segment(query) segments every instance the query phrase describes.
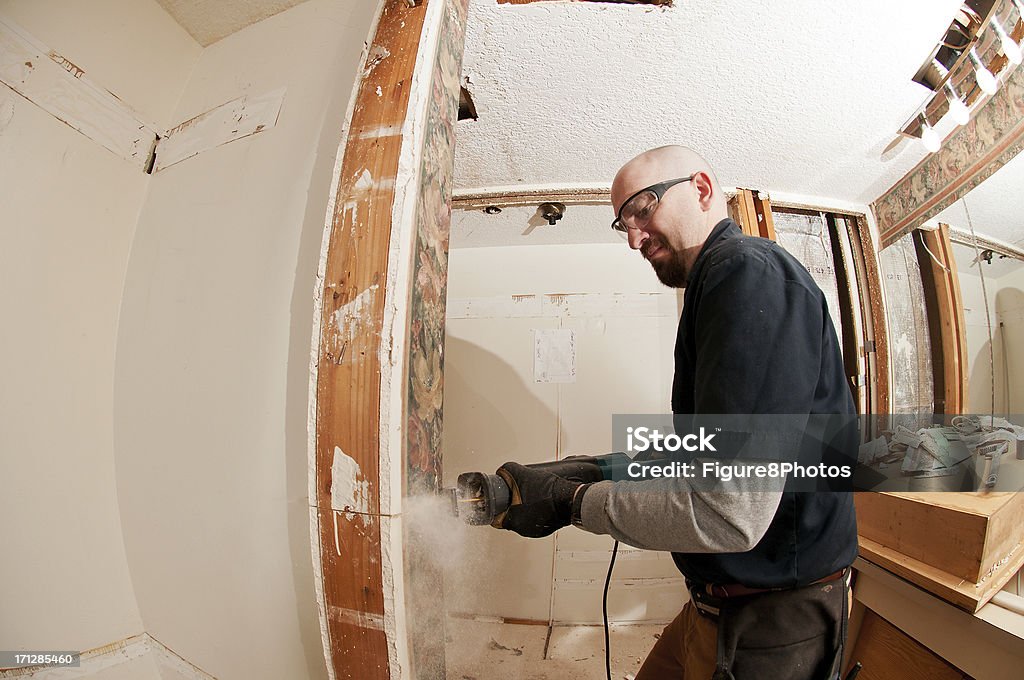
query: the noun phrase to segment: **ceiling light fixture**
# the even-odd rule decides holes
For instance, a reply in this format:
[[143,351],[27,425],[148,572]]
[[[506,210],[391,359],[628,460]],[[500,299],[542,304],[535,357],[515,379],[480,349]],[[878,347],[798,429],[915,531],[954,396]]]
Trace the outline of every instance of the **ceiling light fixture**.
[[929,124],[926,116],[922,113],[920,117],[921,121],[921,142],[925,149],[931,153],[937,152],[941,146],[941,139],[936,131]]
[[995,77],[982,63],[974,47],[969,50],[969,58],[974,68],[976,81],[980,89],[987,95],[994,95],[998,89],[998,83]]
[[990,24],[1000,40],[1002,51],[1008,61],[1015,65],[1019,65],[1024,59],[1021,48],[1007,33],[1003,27],[997,20],[995,16],[990,17]]
[[970,111],[968,107],[956,91],[952,83],[947,81],[945,86],[948,102],[948,114],[955,123],[959,126],[966,125],[970,119]]

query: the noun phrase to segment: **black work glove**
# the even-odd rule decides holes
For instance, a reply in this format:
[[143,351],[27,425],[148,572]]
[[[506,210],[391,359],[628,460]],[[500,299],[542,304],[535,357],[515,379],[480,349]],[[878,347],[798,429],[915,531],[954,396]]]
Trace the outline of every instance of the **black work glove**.
[[513,531],[524,537],[536,538],[547,536],[557,530],[570,524],[573,498],[581,483],[567,480],[552,473],[530,468],[515,462],[507,462],[495,472],[508,484],[511,494],[511,505],[506,511],[495,518],[493,526]]

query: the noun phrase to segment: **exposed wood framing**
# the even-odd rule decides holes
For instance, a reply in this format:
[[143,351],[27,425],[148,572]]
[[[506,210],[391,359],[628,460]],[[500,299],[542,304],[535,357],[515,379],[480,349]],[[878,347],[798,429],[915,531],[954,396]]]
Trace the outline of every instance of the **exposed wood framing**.
[[757,235],[774,241],[776,238],[770,200],[759,192],[754,191],[752,197],[753,206],[757,227]]
[[730,216],[738,223],[745,234],[775,240],[774,224],[771,213],[771,204],[769,199],[756,190],[742,189],[738,188],[735,195],[730,198],[729,203]]
[[859,413],[867,413],[870,401],[867,394],[871,387],[867,378],[867,360],[864,352],[866,332],[865,318],[868,314],[865,301],[860,294],[860,278],[857,274],[852,252],[856,246],[849,233],[839,225],[842,217],[829,213],[825,217],[830,236],[832,257],[836,272],[842,334],[840,341],[843,348],[844,371]]
[[[405,0],[383,0],[365,57],[336,171],[332,213],[325,240],[315,378],[315,433],[312,448],[315,491],[315,559],[321,575],[321,612],[331,677],[369,680],[438,676],[444,670],[444,626],[421,625],[424,612],[444,612],[435,575],[426,568],[410,571],[409,561],[417,559],[401,521],[402,498],[414,484],[420,492],[438,477],[440,459],[440,358],[442,351],[453,135],[467,0],[429,0],[412,5]],[[429,608],[422,600],[423,581],[429,579],[433,590]]]
[[501,189],[456,193],[453,198],[453,208],[463,210],[483,209],[490,206],[503,207],[530,206],[545,202],[558,202],[567,205],[592,204],[597,205],[610,205],[610,189],[605,187],[556,188],[532,187],[520,189]]
[[745,189],[737,189],[736,194],[729,199],[728,203],[729,213],[732,218],[740,227],[744,234],[751,236],[760,236],[757,226],[758,224],[757,214],[755,209],[752,191]]
[[968,378],[968,360],[963,307],[958,275],[947,224],[940,224],[937,230],[928,231],[916,230],[915,244],[924,287],[931,339],[935,412],[949,415],[962,414],[966,401]]
[[867,371],[865,383],[867,414],[888,414],[890,397],[888,339],[881,279],[877,257],[865,215],[848,215],[843,218],[852,248],[852,253],[861,294],[862,319],[864,331],[864,345],[861,349],[864,355]]
[[[969,493],[902,492],[896,493],[865,492],[854,495],[857,513],[860,556],[972,613],[982,606],[1024,566],[1024,550],[1019,531],[1024,510],[1024,497],[1014,492]],[[922,531],[920,527],[942,527],[942,531]]]

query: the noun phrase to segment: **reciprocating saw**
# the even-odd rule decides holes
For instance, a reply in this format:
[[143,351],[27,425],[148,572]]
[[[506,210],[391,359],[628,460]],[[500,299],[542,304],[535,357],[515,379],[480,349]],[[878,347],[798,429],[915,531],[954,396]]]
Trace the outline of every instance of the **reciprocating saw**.
[[[445,493],[450,493],[453,513],[467,523],[473,525],[493,524],[511,505],[513,493],[505,479],[498,474],[489,474],[481,472],[467,472],[459,475],[454,489],[444,489]],[[573,456],[560,460],[531,464],[526,467],[547,472],[571,481],[587,483],[624,478],[625,469],[632,460],[624,453],[618,452],[599,456]]]

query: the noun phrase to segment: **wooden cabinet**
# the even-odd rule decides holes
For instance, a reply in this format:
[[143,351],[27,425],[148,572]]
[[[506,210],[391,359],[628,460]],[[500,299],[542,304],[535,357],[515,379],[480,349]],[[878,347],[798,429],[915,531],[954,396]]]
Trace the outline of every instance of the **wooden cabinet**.
[[860,662],[863,667],[856,680],[962,680],[970,678],[871,610],[865,610],[858,635],[850,655],[851,662]]

